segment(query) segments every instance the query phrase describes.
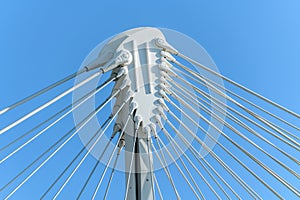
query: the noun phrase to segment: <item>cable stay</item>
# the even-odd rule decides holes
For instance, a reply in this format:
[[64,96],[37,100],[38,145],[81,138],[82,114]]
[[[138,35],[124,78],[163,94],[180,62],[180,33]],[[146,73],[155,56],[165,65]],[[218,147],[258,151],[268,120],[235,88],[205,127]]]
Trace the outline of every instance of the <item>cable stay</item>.
[[[90,95],[82,101],[60,117],[45,128],[38,133],[37,134],[22,145],[16,149],[4,158],[0,160],[0,164],[4,162],[6,160],[12,156],[20,150],[26,146],[38,137],[49,129],[56,124],[62,119],[73,111],[85,102],[91,97],[92,97],[92,94]],[[113,96],[109,97],[99,108],[100,110],[119,93],[117,91]],[[97,90],[92,93],[95,94],[99,91],[104,87],[107,85],[105,84]],[[120,91],[119,89],[118,91]]]
[[[160,156],[157,152],[157,150],[153,143],[151,143],[153,150],[155,153],[159,161],[162,166],[167,166],[163,168],[164,171],[168,178],[170,183],[171,183],[172,187],[177,198],[177,200],[181,199],[181,198],[178,192],[174,182],[168,166],[167,165],[166,158],[165,160],[164,153],[163,155],[161,151],[161,158]],[[157,143],[158,145],[159,147],[159,143]]]
[[[255,199],[258,198],[258,199],[262,199],[244,180],[235,172],[218,156],[212,151],[210,151],[209,147],[202,142],[195,134],[192,134],[192,135],[199,144],[201,144],[213,157],[236,181],[242,186],[245,191]],[[187,140],[178,130],[167,118],[166,121],[168,124],[172,129],[188,147],[192,147],[192,148],[201,159],[201,157],[198,151],[193,148],[195,147],[190,146]]]
[[[178,69],[174,68],[175,70],[176,71],[184,75],[185,76],[190,78],[200,84],[204,86],[206,86],[203,84],[205,84],[211,89],[215,92],[219,94],[231,102],[235,104],[248,113],[253,116],[257,118],[265,124],[272,128],[274,130],[278,132],[279,130],[281,134],[282,132],[280,131],[282,131],[293,137],[297,139],[299,139],[299,137],[294,135],[282,128],[269,121],[264,118],[260,117],[260,116],[242,105],[233,99],[228,96],[219,89],[217,88],[212,84],[210,83],[213,81],[205,81],[209,79],[206,78],[206,79],[202,76],[198,76],[201,77],[200,80],[200,81],[195,78],[194,78]],[[291,124],[291,127],[298,129],[299,128]],[[187,68],[182,65],[179,66],[184,67],[187,71]],[[186,81],[181,78],[179,79],[183,80],[185,83]],[[192,85],[191,83],[187,83],[187,84]],[[221,87],[222,86],[218,87],[221,88]],[[225,90],[228,91],[230,90]]]
[[[196,87],[196,86],[185,80],[179,76],[173,73],[170,73],[175,76],[191,87],[205,98],[212,102],[214,104],[220,104],[230,110],[237,114],[248,121],[249,121],[264,130],[269,133],[275,137],[280,138],[272,132],[271,132],[264,127],[258,124],[254,121],[237,111],[233,108],[229,106],[224,104],[224,103],[212,96],[210,96],[202,90]],[[238,103],[234,100],[230,98],[225,94],[213,87],[209,87],[211,88],[219,94],[223,96],[228,100],[229,100],[236,104],[252,116],[253,116],[263,123],[267,125],[270,128],[274,130],[282,136],[289,140],[289,142],[293,142],[296,146],[292,146],[298,150],[299,150],[299,143],[294,140],[282,132],[283,131],[278,130],[278,126],[275,125],[271,122],[264,118],[260,117],[245,107]],[[172,82],[172,84],[174,84],[179,87],[177,83],[173,81],[170,77],[168,77]],[[288,132],[283,129],[284,131],[285,132],[292,136],[297,138],[298,137]],[[228,111],[223,111],[226,112],[228,115]],[[290,143],[286,142],[286,143],[290,145]]]
[[[224,134],[224,132],[220,130],[213,124],[209,121],[201,116],[199,116],[216,130],[219,132],[227,139],[239,149],[254,161],[269,173],[275,178],[283,184],[298,196],[300,194],[298,190],[290,184],[268,167],[243,148],[235,142],[226,134]],[[299,174],[291,170],[286,166],[268,153],[262,149],[238,131],[231,126],[229,128],[232,130],[244,139],[245,139],[261,151],[274,160],[283,167],[289,171],[294,175],[299,178]],[[186,105],[190,108],[192,108],[190,106],[177,96],[175,98]],[[187,127],[176,117],[181,124],[185,127]],[[165,106],[167,105],[163,105],[168,111],[169,112],[169,109]],[[168,99],[166,100],[171,103],[173,102]],[[166,96],[163,96],[164,99],[166,99]],[[228,126],[226,122],[224,124]],[[172,105],[175,106],[174,102]],[[172,116],[174,116],[171,111]],[[177,106],[174,107],[178,108]],[[192,120],[191,118],[188,119]]]
[[[82,148],[76,155],[73,159],[65,168],[59,175],[55,180],[48,188],[45,192],[41,197],[41,199],[44,199],[45,197],[51,190],[55,185],[63,176],[75,162],[84,151],[87,148],[83,147]],[[108,118],[103,124],[92,137],[87,143],[88,146],[99,133],[105,125],[109,122],[110,118]]]
[[58,86],[68,81],[85,72],[85,69],[83,69],[66,77],[50,85],[43,89],[42,89],[35,93],[13,104],[5,108],[0,111],[0,115],[1,115],[23,104],[41,95]]
[[[257,97],[266,102],[271,104],[276,107],[294,116],[295,117],[300,118],[300,115],[278,104],[259,94],[236,82],[216,72],[187,56],[177,51],[175,53],[174,50],[167,48],[162,48],[169,53],[173,54],[197,66],[221,78],[226,81],[243,90]],[[169,59],[173,62],[177,60],[172,57],[173,56],[168,56]]]
[[83,85],[87,83],[97,77],[102,73],[98,72],[92,75],[91,76],[75,86],[72,87],[67,90],[54,98],[41,106],[30,112],[11,124],[0,130],[0,135],[14,127],[21,123],[32,116],[41,111],[47,107],[51,105],[65,96],[69,94]]

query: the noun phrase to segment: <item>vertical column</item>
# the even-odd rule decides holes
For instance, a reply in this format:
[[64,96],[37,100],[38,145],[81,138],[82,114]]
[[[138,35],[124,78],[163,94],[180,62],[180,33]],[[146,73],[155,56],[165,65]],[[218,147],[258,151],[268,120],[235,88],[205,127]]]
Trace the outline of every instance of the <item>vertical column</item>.
[[[152,185],[153,185],[153,181],[152,174],[153,176],[152,167],[152,157],[150,154],[148,146],[149,145],[148,135],[145,134],[141,126],[139,127],[136,135],[136,139],[133,137],[135,128],[134,130],[133,126],[134,120],[130,119],[131,126],[129,126],[132,132],[125,135],[125,151],[126,149],[125,161],[127,173],[126,174],[126,185],[129,178],[128,192],[127,196],[127,200],[154,200],[154,193]],[[132,166],[131,167],[131,174],[129,170],[132,157],[132,153],[134,153]]]

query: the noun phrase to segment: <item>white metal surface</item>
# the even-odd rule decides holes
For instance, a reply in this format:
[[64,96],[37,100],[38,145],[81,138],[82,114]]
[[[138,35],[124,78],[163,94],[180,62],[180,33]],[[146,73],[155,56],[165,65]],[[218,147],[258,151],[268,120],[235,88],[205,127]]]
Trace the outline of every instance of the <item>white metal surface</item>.
[[[162,77],[160,70],[161,59],[160,50],[157,46],[157,38],[165,39],[163,34],[159,29],[153,28],[138,28],[121,33],[112,39],[103,49],[99,56],[114,54],[116,52],[130,52],[133,61],[124,66],[129,72],[117,81],[115,85],[116,90],[122,82],[127,81],[129,87],[118,95],[114,107],[114,113],[119,107],[127,96],[129,90],[129,95],[133,95],[132,102],[136,105],[136,109],[127,126],[125,132],[126,167],[128,184],[125,198],[132,200],[138,199],[149,200],[154,199],[154,194],[152,168],[152,157],[149,153],[149,138],[156,133],[156,125],[155,120],[156,110],[160,105],[156,103],[161,97],[158,92],[160,89],[158,86]],[[130,109],[130,103],[119,114],[115,126],[115,130],[122,129],[127,120]]]

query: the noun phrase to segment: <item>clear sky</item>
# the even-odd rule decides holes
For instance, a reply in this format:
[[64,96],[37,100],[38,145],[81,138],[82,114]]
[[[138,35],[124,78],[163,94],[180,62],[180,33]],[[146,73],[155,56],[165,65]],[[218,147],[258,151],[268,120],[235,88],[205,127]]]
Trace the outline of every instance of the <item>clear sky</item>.
[[[100,42],[115,34],[131,28],[142,26],[150,26],[168,28],[182,32],[198,41],[209,53],[217,65],[222,74],[300,114],[300,94],[299,90],[300,82],[300,2],[296,0],[241,1],[237,0],[227,1],[140,1],[60,1],[56,0],[48,1],[36,1],[32,0],[22,1],[0,1],[0,109],[24,97],[77,70],[88,53]],[[34,199],[40,196],[38,189],[48,188],[40,185],[43,181],[35,178],[32,185],[39,187],[26,186],[16,194],[15,199]],[[18,113],[11,113],[5,119],[1,116],[0,124],[1,128],[18,116],[33,107],[26,107]],[[0,178],[8,170],[20,167],[17,162],[10,162],[0,168]],[[68,188],[62,197],[73,197],[72,189]],[[115,187],[111,193],[116,194],[124,191]],[[60,170],[55,169],[53,162],[50,168],[53,173]],[[37,176],[41,179],[50,179],[46,172],[45,177]],[[79,144],[74,144],[74,148],[80,148]],[[56,130],[67,131],[65,127]],[[32,127],[33,122],[24,126]],[[71,102],[69,97],[65,102]],[[0,141],[4,137],[0,136]],[[62,106],[63,102],[58,104]]]

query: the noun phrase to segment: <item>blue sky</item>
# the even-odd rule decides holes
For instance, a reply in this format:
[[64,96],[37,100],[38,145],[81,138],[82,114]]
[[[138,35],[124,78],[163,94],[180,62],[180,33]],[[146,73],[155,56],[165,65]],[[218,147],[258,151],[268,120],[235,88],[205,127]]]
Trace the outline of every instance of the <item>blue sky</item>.
[[[100,42],[113,35],[128,29],[141,26],[151,26],[169,28],[182,32],[198,41],[209,53],[217,65],[222,74],[295,111],[300,114],[299,93],[300,56],[300,2],[295,0],[280,1],[276,0],[258,1],[240,1],[236,0],[228,1],[120,1],[31,1],[6,1],[0,0],[0,107],[2,108],[24,97],[77,70],[88,53]],[[15,113],[9,113],[6,119],[1,116],[0,126],[2,127],[32,107],[29,104]],[[36,192],[32,192],[30,186],[26,186],[23,190],[16,194],[16,198],[35,196]],[[1,176],[4,170],[15,167],[18,163],[11,162],[1,168]],[[70,97],[57,105],[61,106],[70,101]],[[66,127],[60,127],[59,131],[67,131]],[[70,188],[64,195],[72,195]],[[38,185],[39,180],[34,178],[34,185]],[[33,121],[24,125],[29,127],[35,122]],[[283,114],[272,107],[273,112]],[[22,131],[22,127],[15,131]],[[32,105],[38,105],[37,101]],[[79,148],[79,144],[74,145]]]

